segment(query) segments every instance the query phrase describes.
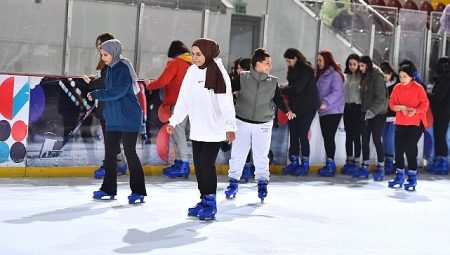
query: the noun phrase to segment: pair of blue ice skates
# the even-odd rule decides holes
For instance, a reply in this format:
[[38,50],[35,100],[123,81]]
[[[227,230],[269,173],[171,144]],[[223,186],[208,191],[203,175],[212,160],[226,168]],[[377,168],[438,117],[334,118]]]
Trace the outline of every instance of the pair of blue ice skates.
[[396,172],[394,179],[388,182],[388,187],[391,188],[402,188],[404,185],[404,189],[408,191],[414,191],[416,187],[417,183],[417,170],[410,170],[406,171],[407,177],[406,183],[404,183],[405,181],[405,170],[403,169],[397,169]]
[[[107,193],[101,190],[99,190],[93,192],[93,199],[98,200],[114,200],[115,196]],[[128,200],[129,204],[145,203],[144,202],[144,196],[136,193],[132,193],[132,194],[128,196]]]
[[301,165],[300,162],[300,157],[298,156],[290,156],[290,161],[291,163],[282,169],[282,174],[285,175],[304,176],[308,175],[309,169],[309,158],[307,157],[302,157],[301,160]]
[[425,168],[425,170],[427,173],[431,173],[437,175],[448,175],[449,171],[449,165],[448,158],[439,156],[434,158],[433,163],[432,163]]
[[186,179],[188,178],[190,173],[190,169],[189,162],[176,159],[173,165],[164,169],[163,170],[163,175],[170,177],[168,178],[173,178],[182,177]]
[[202,221],[209,220],[214,220],[217,212],[216,195],[214,194],[209,194],[211,195],[206,195],[202,197],[200,202],[198,203],[193,207],[188,209],[188,216],[191,217],[198,217],[200,221],[201,219]]
[[347,159],[346,162],[341,169],[341,174],[346,175],[352,175],[353,177],[353,173],[357,172],[359,168],[359,163],[357,160],[353,160]]
[[336,167],[335,163],[333,159],[327,159],[326,164],[326,165],[318,170],[318,176],[325,177],[331,177],[335,176],[336,172]]
[[[101,179],[104,178],[106,171],[104,168],[103,164],[101,167],[97,169],[94,173],[94,177],[97,179]],[[124,175],[126,175],[127,168],[127,164],[126,163],[119,165],[118,163],[117,169],[117,173],[119,176]]]
[[[238,191],[238,180],[234,179],[235,178],[230,178],[229,182],[229,186],[226,188],[225,193],[227,199],[234,198],[235,198]],[[262,179],[264,180],[258,180],[258,196],[261,200],[261,203],[263,203],[265,198],[267,197],[268,189],[267,191],[268,180]]]
[[[360,168],[358,168],[352,172],[352,177],[355,178],[359,179],[360,178],[369,178],[370,170],[369,166],[366,164],[362,164]],[[385,171],[384,165],[380,164],[378,164],[374,173],[373,172],[373,177],[374,181],[381,181],[384,179]]]

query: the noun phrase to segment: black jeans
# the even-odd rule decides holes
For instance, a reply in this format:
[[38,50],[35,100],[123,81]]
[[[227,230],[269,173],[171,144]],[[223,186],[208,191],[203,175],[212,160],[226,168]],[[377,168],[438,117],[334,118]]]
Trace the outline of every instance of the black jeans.
[[446,139],[446,134],[448,129],[449,121],[449,116],[435,116],[434,119],[433,127],[435,147],[435,155],[438,156],[447,157],[448,155],[448,147]]
[[104,159],[105,176],[100,190],[112,195],[117,195],[117,148],[120,147],[120,141],[122,140],[124,151],[127,161],[130,174],[130,186],[132,193],[135,193],[147,196],[145,185],[145,179],[141,163],[136,151],[136,145],[138,132],[127,132],[107,131],[105,138],[105,161]]
[[216,166],[215,166],[217,155],[221,146],[221,142],[212,142],[192,141],[193,160],[194,162],[196,178],[197,178],[198,188],[202,197],[206,196],[204,195],[216,194],[217,186],[217,179]]
[[318,119],[320,120],[320,125],[324,142],[325,149],[327,158],[334,159],[336,147],[335,141],[335,137],[338,126],[342,116],[342,114],[331,114],[329,115],[322,116]]
[[353,103],[346,103],[345,105],[343,118],[346,135],[346,139],[345,143],[346,153],[347,157],[352,157],[359,158],[361,154],[361,136],[362,132],[361,111],[361,105]]
[[377,115],[371,119],[364,121],[365,112],[362,115],[363,124],[362,125],[362,143],[363,161],[366,161],[370,159],[370,140],[371,136],[376,149],[377,157],[377,162],[384,162],[384,150],[381,137],[386,123],[386,114],[381,114]]
[[310,144],[308,138],[308,133],[312,122],[315,116],[316,112],[315,111],[303,116],[298,116],[288,122],[289,129],[290,135],[290,139],[289,156],[299,156],[300,150],[300,144],[301,146],[301,153],[303,157],[310,157]]
[[418,151],[417,144],[423,132],[423,126],[408,126],[396,125],[395,132],[395,162],[396,168],[401,169],[405,169],[404,155],[405,153],[407,158],[408,164],[408,170],[417,170],[417,159]]

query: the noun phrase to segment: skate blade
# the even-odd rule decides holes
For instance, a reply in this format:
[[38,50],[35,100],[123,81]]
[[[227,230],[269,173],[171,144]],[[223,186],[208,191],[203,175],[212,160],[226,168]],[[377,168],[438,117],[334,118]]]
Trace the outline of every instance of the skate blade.
[[403,185],[396,184],[394,185],[388,185],[389,188],[396,189],[401,189]]
[[142,199],[136,199],[138,200],[130,201],[129,200],[129,204],[132,205],[137,205],[145,203],[146,202]]
[[200,220],[198,221],[204,222],[208,222],[215,221],[216,219],[216,218],[214,215],[213,217],[209,217],[205,218],[201,217],[197,218]]
[[96,198],[94,197],[92,198],[94,201],[107,202],[116,200],[115,196],[111,196],[113,197],[104,197]]

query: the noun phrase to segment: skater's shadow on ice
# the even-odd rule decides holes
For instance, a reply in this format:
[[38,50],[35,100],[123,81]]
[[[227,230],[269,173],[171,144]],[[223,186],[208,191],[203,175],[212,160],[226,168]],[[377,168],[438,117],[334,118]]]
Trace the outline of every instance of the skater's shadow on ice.
[[139,253],[150,252],[159,249],[170,248],[187,245],[207,240],[207,237],[199,237],[197,230],[207,226],[216,222],[224,222],[234,220],[238,218],[259,217],[271,217],[273,216],[261,215],[255,215],[251,213],[256,209],[256,206],[246,205],[237,207],[233,205],[224,205],[222,202],[218,207],[220,212],[214,221],[198,221],[197,219],[186,222],[165,228],[161,228],[150,232],[146,232],[138,229],[129,229],[123,240],[124,242],[129,244],[129,246],[116,249],[114,252],[127,254],[132,253]]
[[141,253],[163,248],[168,248],[193,244],[207,239],[207,237],[198,237],[198,232],[195,230],[202,227],[205,225],[195,221],[191,221],[165,228],[161,228],[150,232],[145,232],[138,229],[129,229],[123,240],[124,242],[130,244],[127,246],[113,250],[118,253]]
[[109,207],[97,208],[92,207],[98,203],[91,203],[83,205],[74,207],[65,208],[47,212],[40,213],[16,219],[6,220],[3,222],[14,224],[26,224],[39,221],[45,222],[49,222],[66,221],[80,218],[88,216],[100,214],[109,210]]
[[399,200],[401,202],[408,203],[425,202],[429,202],[431,201],[427,196],[419,195],[415,192],[406,191],[402,189],[398,189],[392,194],[394,195],[389,195],[388,197]]

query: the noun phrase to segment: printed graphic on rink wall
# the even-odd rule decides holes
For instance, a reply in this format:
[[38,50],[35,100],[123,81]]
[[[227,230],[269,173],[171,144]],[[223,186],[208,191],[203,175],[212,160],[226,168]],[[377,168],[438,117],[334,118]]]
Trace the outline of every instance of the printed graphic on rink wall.
[[[17,166],[72,166],[101,165],[104,155],[103,133],[100,123],[101,115],[94,102],[89,102],[86,97],[90,87],[80,78],[20,76],[0,74],[0,167]],[[141,83],[142,92],[138,96],[144,115],[141,132],[138,137],[137,150],[143,165],[163,165],[174,160],[174,152],[169,149],[169,136],[165,130],[170,109],[162,105],[162,90],[154,91],[146,91]],[[282,115],[277,115],[281,118],[275,120],[272,135],[271,153],[273,156],[272,163],[278,165],[286,165],[289,142],[288,128],[285,120]],[[311,155],[310,160],[312,165],[322,165],[325,160],[325,153],[320,128],[318,115],[316,115],[310,130]],[[336,143],[336,163],[341,166],[345,161],[345,130],[341,120],[335,139]],[[433,155],[432,142],[432,129],[429,129],[419,143],[419,158],[424,154],[427,158]],[[230,147],[224,143],[217,159],[217,164],[227,164],[230,156]],[[374,163],[376,158],[375,151],[372,144],[371,158]],[[191,153],[191,142],[187,142]],[[189,159],[192,163],[192,154]],[[189,128],[186,131],[188,137]]]
[[21,167],[25,166],[25,160],[27,143],[27,139],[29,104],[29,91],[30,89],[28,77],[20,76],[16,76],[0,75],[0,160],[0,167],[6,167],[10,166],[17,167]]
[[[104,157],[104,136],[100,122],[103,118],[102,111],[97,108],[95,103],[87,100],[87,94],[90,90],[88,85],[80,78],[42,77],[32,77],[30,110],[29,145],[27,151],[27,166],[68,166],[101,165]],[[158,93],[146,93],[141,83],[142,93],[138,94],[139,101],[143,109],[144,117],[141,133],[138,139],[137,150],[143,165],[157,165],[166,164],[168,153],[168,137],[167,132],[160,132],[163,125],[158,119],[157,111],[161,101]]]

